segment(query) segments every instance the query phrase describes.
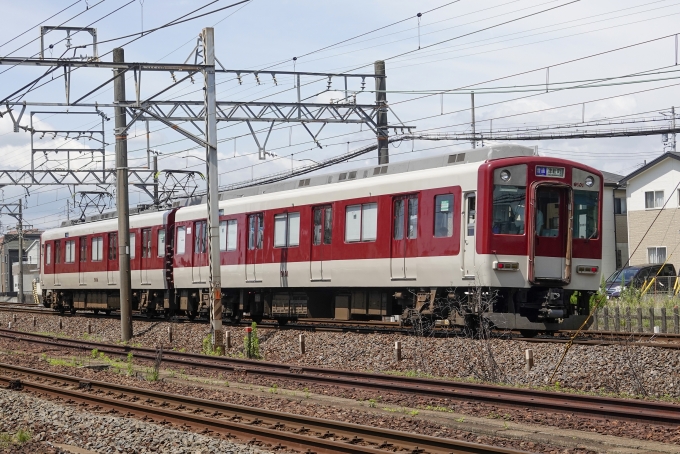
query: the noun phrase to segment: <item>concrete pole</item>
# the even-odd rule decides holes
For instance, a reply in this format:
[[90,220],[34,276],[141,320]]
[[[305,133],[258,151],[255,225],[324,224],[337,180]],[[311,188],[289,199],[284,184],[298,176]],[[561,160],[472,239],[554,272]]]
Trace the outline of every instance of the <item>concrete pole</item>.
[[[121,329],[121,340],[127,343],[132,337],[131,300],[130,249],[129,213],[128,173],[127,150],[127,133],[123,132],[126,127],[126,113],[124,107],[115,107],[115,113],[116,189],[116,205],[118,213],[118,246],[120,294]],[[114,102],[125,102],[125,77],[122,75],[114,80]],[[118,63],[124,62],[124,50],[116,47],[113,51],[113,62]],[[120,74],[123,70],[114,70],[114,74]]]
[[475,149],[476,147],[476,142],[475,138],[476,130],[475,111],[475,107],[474,92],[471,92],[471,111],[472,123],[471,121],[473,140],[471,141],[472,143],[472,148]]
[[23,219],[23,200],[19,198],[18,217],[18,226],[17,226],[19,242],[19,279],[18,288],[17,303],[23,303],[24,287],[24,270],[23,266],[24,244]]
[[221,275],[220,262],[219,225],[218,172],[216,105],[215,72],[214,28],[204,28],[202,34],[204,57],[204,64],[208,66],[204,71],[206,124],[206,131],[207,201],[208,244],[210,293],[209,297],[212,341],[214,350],[220,348],[224,354],[224,334],[222,328]]
[[376,105],[378,109],[377,117],[378,145],[378,160],[380,165],[389,163],[389,151],[388,144],[389,132],[387,128],[388,123],[387,118],[386,82],[386,69],[384,60],[379,60],[374,63],[374,72],[376,76],[383,76],[375,78],[376,96]]

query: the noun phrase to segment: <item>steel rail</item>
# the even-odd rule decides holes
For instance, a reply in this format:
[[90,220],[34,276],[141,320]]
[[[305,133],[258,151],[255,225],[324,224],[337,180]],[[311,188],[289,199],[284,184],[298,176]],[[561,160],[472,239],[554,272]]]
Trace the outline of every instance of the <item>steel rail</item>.
[[[544,391],[532,389],[421,378],[396,376],[303,366],[292,366],[287,364],[169,351],[163,351],[163,363],[238,373],[242,373],[315,384],[367,389],[375,391],[414,394],[425,397],[470,400],[510,407],[530,407],[539,410],[578,414],[593,418],[608,418],[676,426],[680,424],[680,406],[662,402],[614,398],[577,394]],[[59,338],[0,329],[0,337],[68,348],[87,350],[95,349],[107,354],[124,356],[131,352],[135,358],[155,361],[157,353],[154,349]]]
[[434,453],[517,454],[524,452],[508,448],[491,446],[451,439],[423,435],[299,415],[232,404],[91,380],[0,363],[0,369],[14,376],[0,376],[0,382],[5,383],[8,388],[48,394],[72,401],[77,401],[97,406],[103,410],[109,408],[115,411],[127,413],[190,427],[205,432],[215,432],[244,439],[254,437],[250,443],[259,441],[295,449],[314,448],[320,452],[347,453],[385,453],[385,449],[416,453]]

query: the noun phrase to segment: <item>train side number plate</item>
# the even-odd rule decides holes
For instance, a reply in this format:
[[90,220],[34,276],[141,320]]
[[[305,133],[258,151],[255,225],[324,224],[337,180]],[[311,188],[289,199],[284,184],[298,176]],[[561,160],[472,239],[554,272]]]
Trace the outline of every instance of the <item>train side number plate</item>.
[[536,176],[544,177],[557,178],[565,178],[565,168],[561,167],[541,166],[536,166],[535,171]]

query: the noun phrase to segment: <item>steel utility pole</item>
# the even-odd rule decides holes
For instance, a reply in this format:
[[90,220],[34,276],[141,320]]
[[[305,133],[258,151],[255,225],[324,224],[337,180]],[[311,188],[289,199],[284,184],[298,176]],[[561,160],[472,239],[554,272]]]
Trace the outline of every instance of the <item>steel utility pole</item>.
[[[118,240],[121,324],[121,340],[127,343],[132,337],[131,298],[130,252],[129,247],[130,243],[129,214],[128,173],[126,118],[126,111],[124,107],[115,107],[116,173],[116,205],[118,213]],[[114,75],[119,76],[114,79],[114,103],[124,103],[126,99],[125,92],[125,71],[121,69],[114,69]],[[124,63],[124,50],[116,47],[113,51],[113,63]]]
[[210,293],[209,297],[212,339],[213,347],[224,353],[224,336],[222,328],[221,273],[220,265],[218,175],[216,98],[215,81],[215,63],[214,28],[204,28],[201,35],[204,53],[204,63],[207,67],[204,71],[205,119],[207,194],[207,220],[209,236],[208,242]]
[[24,287],[24,270],[23,266],[24,244],[23,219],[23,202],[20,198],[19,202],[18,213],[18,223],[17,227],[19,244],[19,279],[18,288],[17,303],[23,303]]
[[476,142],[475,138],[476,130],[475,111],[475,107],[474,92],[471,92],[471,111],[472,121],[471,123],[473,140],[471,141],[472,145],[472,148],[475,149],[476,147]]
[[384,60],[379,60],[374,62],[374,72],[376,76],[382,76],[375,78],[376,96],[376,106],[377,110],[376,119],[378,147],[378,160],[380,165],[389,163],[389,154],[388,141],[389,135],[387,117],[386,82],[386,69]]
[[[672,129],[675,130],[676,123],[675,114],[675,110],[674,105],[671,109],[672,121]],[[676,134],[677,133],[673,132],[672,137],[672,152],[676,152]]]

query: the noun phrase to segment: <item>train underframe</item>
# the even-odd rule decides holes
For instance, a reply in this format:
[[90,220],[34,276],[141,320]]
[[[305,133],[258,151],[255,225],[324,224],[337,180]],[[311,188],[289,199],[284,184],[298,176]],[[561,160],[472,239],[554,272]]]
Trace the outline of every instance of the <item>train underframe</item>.
[[[284,325],[289,321],[307,318],[337,320],[398,320],[410,326],[433,326],[438,320],[447,325],[462,326],[475,331],[484,327],[522,331],[527,335],[579,327],[587,317],[592,291],[565,290],[559,287],[537,286],[529,288],[460,287],[455,289],[437,288],[395,288],[263,289],[222,289],[223,319],[236,322],[246,317],[258,322],[264,319],[273,319]],[[132,289],[132,309],[150,317],[184,315],[191,319],[198,317],[209,317],[209,289],[178,289],[174,290]],[[43,304],[63,313],[81,310],[91,310],[109,313],[120,308],[119,291],[89,290],[43,290]]]

